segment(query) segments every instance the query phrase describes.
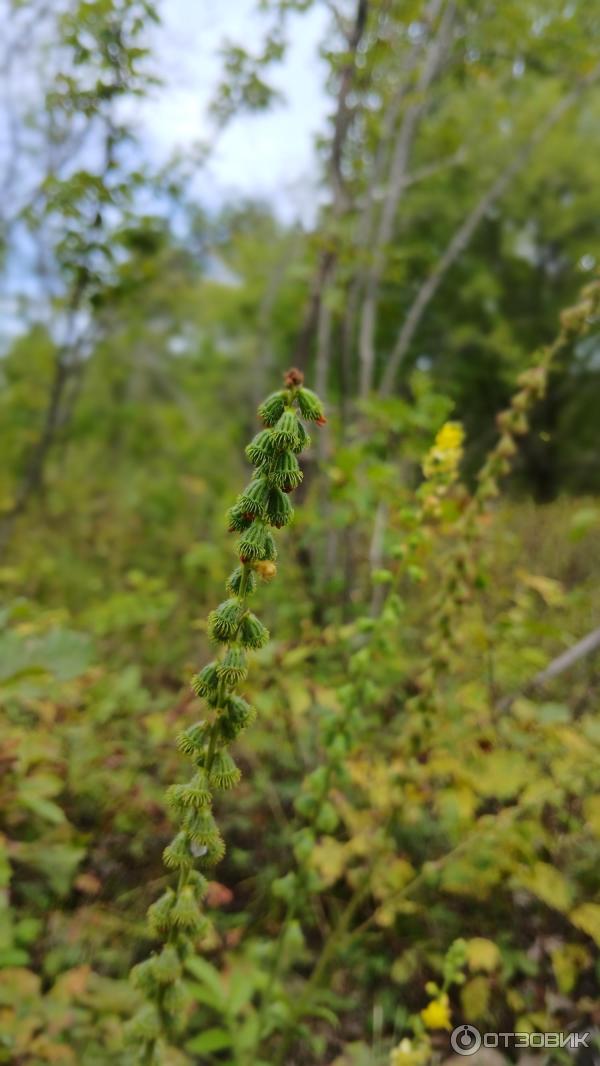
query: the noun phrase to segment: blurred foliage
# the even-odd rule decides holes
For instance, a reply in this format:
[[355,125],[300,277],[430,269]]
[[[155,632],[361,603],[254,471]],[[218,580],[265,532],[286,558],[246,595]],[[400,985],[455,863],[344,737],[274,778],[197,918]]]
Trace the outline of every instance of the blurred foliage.
[[[142,997],[126,980],[129,969],[157,947],[149,940],[143,915],[167,883],[160,855],[172,835],[164,789],[183,778],[172,736],[196,720],[189,680],[210,653],[205,617],[232,566],[223,510],[248,477],[241,448],[254,430],[256,403],[297,355],[324,386],[330,419],[317,459],[307,459],[294,526],[286,532],[282,578],[259,603],[273,639],[259,654],[245,692],[259,720],[235,746],[245,776],[217,812],[228,851],[209,886],[213,932],[198,942],[186,973],[185,1030],[163,1062],[232,1066],[425,1066],[449,1055],[448,1025],[470,1022],[490,1031],[587,1031],[599,1026],[600,767],[598,656],[583,659],[542,688],[529,684],[546,663],[598,625],[600,506],[596,411],[600,402],[597,317],[573,331],[555,359],[502,493],[480,509],[466,538],[465,518],[478,489],[477,472],[497,440],[496,412],[507,406],[518,377],[555,333],[560,310],[593,273],[598,255],[596,87],[556,125],[499,203],[490,208],[426,312],[392,391],[376,389],[405,315],[459,223],[560,94],[593,69],[599,7],[595,3],[456,3],[455,33],[414,142],[409,178],[398,206],[378,285],[373,388],[360,397],[355,289],[372,266],[372,244],[360,237],[365,212],[385,198],[387,172],[376,183],[378,155],[418,97],[410,55],[428,37],[423,3],[371,3],[352,77],[350,114],[337,205],[330,128],[320,147],[328,187],[311,225],[284,224],[259,202],[203,211],[184,180],[185,167],[154,174],[143,160],[128,116],[137,97],[154,89],[148,31],[156,12],[140,0],[9,3],[18,34],[6,38],[18,59],[31,39],[41,100],[26,114],[14,193],[0,207],[11,292],[26,274],[0,358],[0,1063],[123,1065],[137,1061],[123,1030]],[[266,4],[266,40],[225,50],[225,77],[215,101],[220,122],[273,101],[272,69],[284,57],[295,20],[314,5],[299,1]],[[336,95],[352,62],[352,22],[344,8],[323,45],[335,128]],[[330,318],[329,362],[310,316],[316,292]],[[395,126],[387,126],[402,69],[408,71]],[[451,579],[454,609],[449,619],[440,598]]]

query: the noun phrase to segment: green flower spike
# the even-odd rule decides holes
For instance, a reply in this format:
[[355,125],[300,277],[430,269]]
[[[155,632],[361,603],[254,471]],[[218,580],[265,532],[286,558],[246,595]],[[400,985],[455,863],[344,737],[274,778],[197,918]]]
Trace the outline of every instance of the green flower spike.
[[185,1029],[188,999],[182,976],[184,960],[195,950],[197,940],[211,928],[199,905],[208,887],[207,878],[193,866],[206,869],[222,860],[226,847],[212,812],[214,793],[236,786],[241,773],[227,748],[256,717],[255,709],[234,690],[247,676],[246,650],[263,648],[270,636],[260,619],[248,610],[247,600],[257,587],[257,573],[267,581],[275,577],[277,551],[271,527],[279,528],[290,522],[293,512],[287,495],[303,480],[297,455],[310,441],[299,416],[320,425],[324,415],[316,395],[302,388],[303,374],[294,368],[285,375],[285,388],[269,396],[258,410],[265,427],[246,448],[246,456],[255,468],[252,478],[228,514],[229,530],[239,533],[238,549],[240,562],[227,579],[227,598],[208,617],[209,634],[223,649],[195,675],[191,682],[194,694],[208,705],[206,719],[195,722],[177,736],[177,746],[194,763],[194,773],[186,783],[173,784],[167,791],[167,803],[179,822],[178,831],[162,853],[166,867],[177,872],[177,891],[170,887],[147,911],[150,933],[164,942],[162,949],[132,970],[132,980],[148,1000],[128,1026],[134,1040],[140,1044],[147,1063],[163,1061],[164,1051],[174,1032]]

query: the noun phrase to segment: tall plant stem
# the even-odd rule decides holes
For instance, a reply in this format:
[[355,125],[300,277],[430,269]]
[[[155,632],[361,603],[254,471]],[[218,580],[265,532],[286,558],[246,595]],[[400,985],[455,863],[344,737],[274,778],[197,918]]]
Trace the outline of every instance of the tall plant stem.
[[309,1005],[313,994],[319,987],[322,980],[342,943],[348,934],[353,919],[361,904],[368,894],[370,887],[370,878],[369,873],[354,892],[340,915],[336,924],[324,945],[318,960],[291,1015],[288,1031],[280,1049],[279,1055],[274,1062],[274,1066],[285,1066],[290,1048],[294,1039],[294,1030]]

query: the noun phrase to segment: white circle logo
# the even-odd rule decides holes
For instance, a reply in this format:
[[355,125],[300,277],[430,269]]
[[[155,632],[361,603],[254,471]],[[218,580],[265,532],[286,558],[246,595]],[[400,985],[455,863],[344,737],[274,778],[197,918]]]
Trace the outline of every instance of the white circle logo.
[[458,1054],[464,1056],[471,1056],[480,1049],[482,1041],[481,1035],[478,1029],[470,1025],[462,1025],[455,1028],[452,1032],[450,1040],[453,1050]]

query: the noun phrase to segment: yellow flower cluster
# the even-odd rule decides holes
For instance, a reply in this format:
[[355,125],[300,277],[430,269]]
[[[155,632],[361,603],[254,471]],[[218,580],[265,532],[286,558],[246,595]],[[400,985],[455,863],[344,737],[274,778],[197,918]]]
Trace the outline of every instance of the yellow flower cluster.
[[457,422],[447,422],[441,427],[436,436],[433,446],[428,453],[423,463],[423,473],[427,479],[436,478],[440,476],[451,477],[457,472],[463,453],[464,430],[461,424]]
[[451,1029],[451,1020],[449,998],[444,992],[437,998],[431,1001],[421,1012],[421,1018],[428,1029]]

